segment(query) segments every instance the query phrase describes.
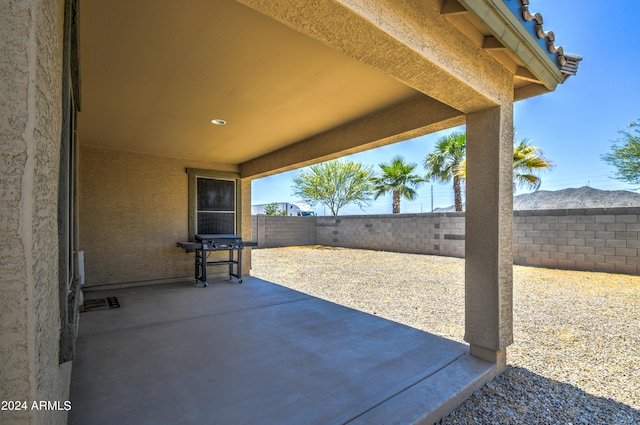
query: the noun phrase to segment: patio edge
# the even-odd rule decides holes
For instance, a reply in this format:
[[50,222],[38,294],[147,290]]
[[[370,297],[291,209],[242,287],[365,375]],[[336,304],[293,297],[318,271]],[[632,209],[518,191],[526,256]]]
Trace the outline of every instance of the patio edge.
[[378,406],[349,422],[350,425],[357,425],[375,423],[433,425],[449,414],[467,399],[475,391],[504,371],[495,364],[465,354],[447,367]]

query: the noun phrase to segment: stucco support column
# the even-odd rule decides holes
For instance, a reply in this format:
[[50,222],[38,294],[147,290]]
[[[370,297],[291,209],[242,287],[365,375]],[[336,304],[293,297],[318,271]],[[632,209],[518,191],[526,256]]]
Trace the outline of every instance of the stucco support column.
[[512,172],[513,150],[513,105],[510,103],[467,115],[466,235],[465,242],[465,339],[470,345],[470,354],[495,363],[502,368],[506,368],[506,347],[513,342],[512,287],[513,262],[512,247],[512,227],[513,189]]
[[[255,236],[252,237],[251,206],[251,180],[246,178],[240,179],[241,189],[241,236],[244,241],[255,240]],[[249,275],[251,268],[251,252],[252,248],[243,248],[242,255],[242,275]]]

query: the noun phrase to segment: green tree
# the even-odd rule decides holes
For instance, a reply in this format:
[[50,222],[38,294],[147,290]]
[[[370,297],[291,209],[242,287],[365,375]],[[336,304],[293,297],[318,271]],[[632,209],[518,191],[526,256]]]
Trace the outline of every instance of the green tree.
[[412,174],[417,165],[414,163],[405,163],[403,156],[395,156],[388,165],[384,163],[378,164],[382,172],[378,175],[374,176],[372,180],[375,199],[387,193],[391,192],[393,196],[392,207],[393,214],[400,214],[401,197],[412,201],[417,195],[415,188],[424,181],[419,175]]
[[273,202],[265,207],[264,211],[265,215],[274,216],[283,216],[287,215],[287,211],[280,210],[277,202]]
[[[552,162],[544,156],[540,148],[533,146],[529,140],[525,138],[519,141],[514,141],[513,160],[513,177],[514,189],[518,187],[527,187],[535,191],[540,187],[542,181],[538,174],[540,171],[552,168],[554,166]],[[466,180],[466,157],[461,163],[458,173],[462,180]]]
[[640,184],[640,120],[635,120],[629,124],[629,129],[624,129],[618,130],[619,138],[612,142],[612,146],[610,152],[602,156],[603,160],[617,168],[616,179],[634,184]]
[[541,178],[537,175],[540,171],[552,168],[554,163],[544,157],[542,152],[538,147],[531,145],[531,143],[527,138],[514,143],[513,172],[514,187],[527,187],[534,190],[538,190],[542,182]]
[[372,195],[371,183],[372,169],[359,162],[333,160],[310,166],[293,179],[292,193],[306,203],[313,206],[319,203],[326,205],[330,210],[332,215],[338,215],[339,210],[345,206],[351,204],[358,205],[361,209],[365,206],[370,206]]
[[436,143],[434,151],[427,156],[424,161],[424,166],[427,170],[426,179],[429,180],[433,179],[437,181],[445,183],[453,180],[453,185],[455,205],[455,211],[462,211],[462,199],[461,184],[462,178],[460,174],[460,170],[461,164],[465,158],[466,150],[466,134],[462,132],[455,132],[439,139]]
[[[453,179],[454,185],[455,211],[462,211],[462,184],[466,179],[466,133],[455,132],[438,140],[434,152],[428,155],[424,162],[424,166],[427,170],[427,179],[433,179],[443,182],[447,182]],[[543,152],[526,138],[519,141],[514,141],[513,162],[513,177],[514,187],[528,187],[536,191],[540,186],[541,180],[539,172],[553,167],[553,162],[543,156]],[[514,130],[514,139],[516,134]]]

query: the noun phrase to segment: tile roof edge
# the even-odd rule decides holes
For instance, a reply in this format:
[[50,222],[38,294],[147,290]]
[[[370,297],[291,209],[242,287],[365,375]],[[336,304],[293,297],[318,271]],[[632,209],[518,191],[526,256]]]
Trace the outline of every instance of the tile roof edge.
[[564,48],[560,46],[556,47],[555,44],[555,34],[551,31],[545,32],[543,28],[543,16],[539,13],[532,14],[529,8],[530,0],[520,0],[522,18],[528,22],[533,21],[535,35],[540,39],[545,39],[548,53],[556,54],[556,60],[561,72],[565,75],[565,79],[577,73],[578,63],[583,59],[581,56],[567,53],[564,52]]

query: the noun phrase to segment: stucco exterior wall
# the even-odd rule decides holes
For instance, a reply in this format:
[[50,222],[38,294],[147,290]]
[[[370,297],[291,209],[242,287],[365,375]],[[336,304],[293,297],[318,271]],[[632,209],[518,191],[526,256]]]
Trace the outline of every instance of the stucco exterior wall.
[[0,256],[0,400],[26,401],[27,411],[0,411],[0,422],[15,424],[65,424],[67,411],[47,410],[31,410],[33,401],[66,401],[68,397],[71,362],[59,365],[60,310],[58,291],[58,251],[57,216],[59,153],[61,136],[62,46],[63,41],[64,1],[20,0],[0,3],[0,125],[2,145],[0,152]]
[[[193,254],[176,247],[176,242],[188,240],[188,176],[184,169],[194,168],[233,172],[237,171],[234,167],[104,148],[82,145],[81,151],[79,207],[80,211],[80,249],[85,251],[85,271],[86,287],[101,285],[163,281],[193,276]],[[217,270],[212,268],[209,274],[214,276]],[[220,274],[224,276],[224,268],[219,266]]]
[[[0,153],[0,230],[2,234],[0,256],[0,363],[9,367],[0,368],[0,398],[4,400],[17,399],[26,400],[31,397],[28,316],[28,292],[26,250],[22,238],[21,219],[22,211],[23,181],[28,154],[25,136],[29,111],[26,97],[29,87],[28,53],[30,28],[25,22],[29,14],[29,7],[12,8],[7,1],[0,4],[0,40],[13,40],[12,44],[4,42],[0,45],[0,93],[0,131],[2,135],[2,149]],[[1,418],[19,423],[28,423],[29,414],[0,412]]]
[[[253,231],[251,209],[251,179],[241,179],[241,203],[242,211],[241,215],[242,223],[242,237],[244,241],[256,240],[252,238],[254,234]],[[242,255],[242,275],[249,275],[251,268],[251,250],[254,248],[244,248]]]

